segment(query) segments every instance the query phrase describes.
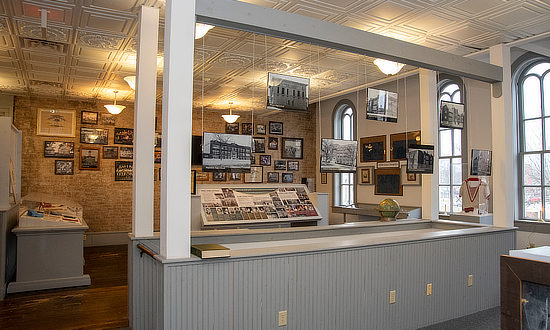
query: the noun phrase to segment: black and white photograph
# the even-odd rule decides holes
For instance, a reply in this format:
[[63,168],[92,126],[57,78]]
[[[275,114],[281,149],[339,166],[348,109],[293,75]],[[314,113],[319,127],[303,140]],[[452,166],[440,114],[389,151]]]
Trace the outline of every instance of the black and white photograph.
[[116,144],[133,145],[134,129],[126,128],[116,128],[115,126],[114,131],[114,143]]
[[[133,181],[133,162],[129,161],[115,161],[115,181]],[[160,168],[159,170],[159,181],[160,179]]]
[[120,147],[120,158],[123,159],[133,159],[133,147]]
[[100,170],[100,149],[92,147],[80,147],[80,170]]
[[457,103],[446,101],[441,101],[440,110],[440,127],[459,129],[464,129],[464,104]]
[[397,123],[398,115],[398,94],[394,92],[387,91],[370,88],[368,88],[367,109],[367,119],[380,121]]
[[98,124],[98,112],[82,111],[81,114],[81,124]]
[[253,153],[265,153],[265,138],[263,137],[254,137],[253,140]]
[[269,124],[269,134],[279,135],[283,135],[283,124],[282,122],[278,122],[270,121]]
[[250,172],[248,173],[244,173],[244,182],[247,183],[262,183],[263,181],[263,166],[251,166],[250,168]]
[[281,138],[281,158],[286,159],[303,159],[303,138]]
[[103,146],[103,159],[118,159],[118,147],[116,146]]
[[282,173],[282,183],[293,183],[293,173]]
[[277,170],[286,170],[287,165],[287,161],[283,160],[275,160],[274,163],[274,169]]
[[271,166],[271,155],[259,155],[260,165],[265,166]]
[[155,132],[155,138],[154,147],[157,148],[161,148],[162,146],[162,133],[160,132]]
[[108,129],[98,129],[94,128],[80,127],[80,143],[93,144],[99,144],[104,145],[108,144]]
[[241,181],[242,176],[241,173],[230,173],[229,178],[230,181]]
[[288,161],[287,164],[287,171],[299,171],[299,162],[297,161]]
[[434,145],[418,145],[410,145],[408,150],[407,161],[407,173],[418,173],[433,174],[434,158]]
[[470,175],[475,176],[491,176],[492,164],[492,151],[488,150],[482,150],[472,149],[471,160],[471,166]]
[[226,123],[225,126],[225,133],[228,134],[239,134],[239,123]]
[[322,138],[321,141],[321,161],[320,170],[321,172],[342,173],[351,173],[356,172],[357,160],[357,152],[358,144],[356,140],[352,140],[326,139]]
[[44,157],[61,158],[74,158],[74,142],[49,141],[44,141]]
[[266,125],[262,124],[256,124],[256,134],[261,135],[266,135]]
[[232,172],[247,172],[250,170],[252,145],[252,137],[247,135],[241,135],[204,132],[203,139],[203,171],[209,171]]
[[227,175],[227,173],[225,172],[214,171],[213,174],[213,181],[226,181]]
[[72,160],[55,160],[55,175],[73,175],[74,173],[74,161]]
[[270,183],[279,183],[279,173],[277,172],[268,172],[267,175],[267,182]]
[[268,84],[267,107],[268,109],[281,110],[293,110],[306,112],[308,108],[309,98],[309,79],[305,78],[297,77],[274,73],[269,72],[268,75]]
[[278,150],[278,137],[269,137],[268,140],[268,149],[273,150]]
[[246,135],[252,135],[253,133],[253,124],[251,123],[241,123],[241,134]]
[[115,115],[111,114],[102,114],[101,117],[101,121],[103,125],[115,125]]

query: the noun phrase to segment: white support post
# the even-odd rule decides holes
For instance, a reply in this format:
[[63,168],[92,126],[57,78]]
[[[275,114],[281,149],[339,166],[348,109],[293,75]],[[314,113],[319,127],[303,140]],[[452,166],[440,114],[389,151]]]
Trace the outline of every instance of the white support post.
[[439,172],[438,119],[437,92],[436,72],[425,69],[419,69],[420,93],[421,129],[421,138],[422,144],[429,144],[434,145],[433,174],[422,174],[422,218],[429,220],[437,220],[439,217],[439,188],[438,184]]
[[505,45],[502,44],[490,47],[490,60],[491,64],[503,67],[503,79],[502,83],[494,83],[492,86],[491,107],[492,121],[492,141],[493,191],[491,192],[493,200],[493,225],[501,227],[512,227],[514,224],[516,202],[514,196],[514,162],[515,130],[513,108],[510,48]]
[[161,254],[165,259],[186,258],[190,257],[191,177],[191,157],[193,70],[194,38],[195,22],[195,0],[167,0],[165,15],[165,49],[163,87],[162,126],[163,147],[162,158],[161,207],[160,211],[161,219],[161,235],[160,240]]
[[159,21],[159,10],[155,8],[142,6],[139,12],[139,16],[135,95],[134,120],[134,158],[132,230],[135,237],[142,237],[153,236],[154,180],[154,143],[156,99],[158,31]]

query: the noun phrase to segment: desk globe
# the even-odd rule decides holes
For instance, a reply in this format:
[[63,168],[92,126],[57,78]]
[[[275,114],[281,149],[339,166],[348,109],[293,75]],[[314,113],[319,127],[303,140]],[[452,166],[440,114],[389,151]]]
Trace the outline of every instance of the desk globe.
[[399,205],[397,201],[387,198],[389,199],[384,199],[379,205],[377,209],[379,211],[381,218],[380,222],[381,221],[396,221],[397,216],[401,210]]

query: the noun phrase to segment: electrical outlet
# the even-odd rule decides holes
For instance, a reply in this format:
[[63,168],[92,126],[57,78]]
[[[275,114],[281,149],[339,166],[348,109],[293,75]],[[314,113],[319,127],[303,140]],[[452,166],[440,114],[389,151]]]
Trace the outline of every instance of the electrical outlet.
[[428,283],[426,288],[426,292],[427,296],[433,295],[432,294],[432,283]]
[[389,299],[389,303],[392,304],[396,303],[396,290],[391,290],[390,292]]
[[283,311],[279,311],[278,316],[278,326],[286,326],[287,324],[287,311],[285,310]]
[[468,287],[469,287],[473,285],[473,275],[471,274],[469,275],[468,276]]

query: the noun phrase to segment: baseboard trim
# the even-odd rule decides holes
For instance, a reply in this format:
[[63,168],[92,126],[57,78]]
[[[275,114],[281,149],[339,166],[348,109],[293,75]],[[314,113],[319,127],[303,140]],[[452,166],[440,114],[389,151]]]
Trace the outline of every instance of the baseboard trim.
[[84,242],[84,247],[104,246],[113,245],[123,245],[128,244],[129,237],[128,236],[129,232],[88,232],[83,236],[85,237]]
[[89,286],[91,282],[90,276],[86,274],[81,276],[64,278],[60,278],[41,280],[32,281],[14,282],[9,283],[7,290],[7,293],[12,293],[32,291],[59,288],[81,286]]

